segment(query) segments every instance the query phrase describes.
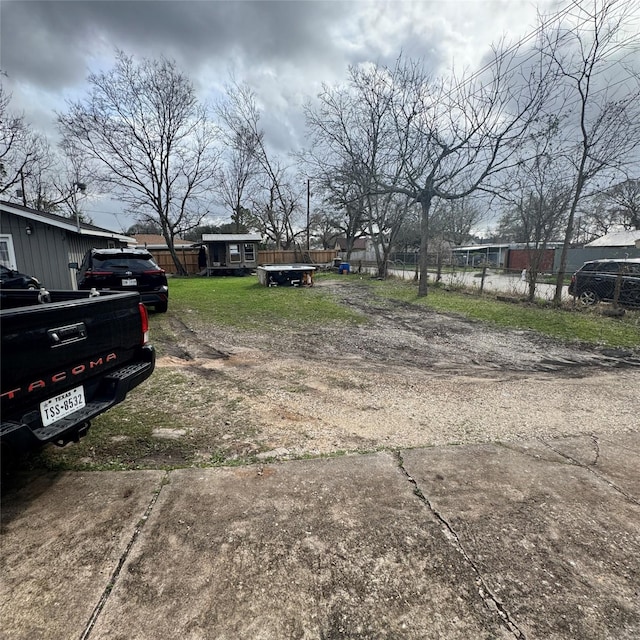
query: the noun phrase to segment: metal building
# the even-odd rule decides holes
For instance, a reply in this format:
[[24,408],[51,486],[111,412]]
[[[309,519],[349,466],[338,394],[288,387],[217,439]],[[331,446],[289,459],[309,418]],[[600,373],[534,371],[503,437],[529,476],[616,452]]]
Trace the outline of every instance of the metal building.
[[36,277],[46,287],[52,289],[76,289],[76,270],[69,267],[69,263],[80,263],[86,251],[91,248],[125,247],[129,244],[135,244],[135,240],[122,234],[53,214],[35,210],[10,202],[0,201],[0,262],[8,267]]

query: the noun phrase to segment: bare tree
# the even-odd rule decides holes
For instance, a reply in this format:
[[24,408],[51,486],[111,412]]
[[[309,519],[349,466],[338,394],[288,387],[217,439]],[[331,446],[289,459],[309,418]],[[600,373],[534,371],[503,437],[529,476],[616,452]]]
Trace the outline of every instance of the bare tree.
[[380,188],[405,194],[421,205],[421,231],[419,295],[427,295],[428,246],[430,234],[429,222],[432,205],[438,200],[450,201],[465,198],[485,185],[491,177],[510,165],[514,151],[521,137],[539,110],[549,85],[544,81],[545,72],[534,65],[523,66],[517,55],[518,48],[505,51],[494,50],[492,60],[486,65],[482,74],[460,79],[453,76],[449,80],[430,78],[420,63],[400,60],[389,73],[394,87],[393,110],[395,141],[388,153],[389,160],[386,164],[393,172],[377,179]]
[[262,234],[266,241],[274,244],[277,249],[290,249],[295,243],[297,238],[303,235],[305,230],[296,225],[296,212],[299,212],[300,191],[295,189],[289,180],[285,169],[281,168],[276,161],[270,159],[268,172],[263,172],[252,205],[251,211],[246,215],[247,225]]
[[212,189],[218,168],[217,134],[209,119],[205,108],[198,102],[192,83],[176,66],[175,62],[162,58],[158,60],[144,60],[138,64],[122,52],[118,52],[115,67],[107,73],[89,74],[90,93],[86,99],[69,103],[67,113],[57,115],[62,135],[96,162],[100,172],[95,177],[129,205],[140,221],[154,221],[159,224],[179,274],[187,274],[174,247],[175,236],[196,226],[210,213]]
[[627,33],[628,26],[633,24],[632,3],[615,0],[591,0],[587,2],[573,2],[573,15],[574,23],[568,26],[562,23],[551,29],[545,29],[541,50],[563,81],[563,93],[559,98],[570,118],[563,126],[565,141],[563,155],[571,168],[573,177],[573,189],[556,284],[554,303],[560,305],[569,248],[573,235],[576,212],[588,186],[599,176],[619,171],[628,162],[640,143],[640,86],[638,75],[627,68],[631,52],[636,50],[640,38],[633,28]]
[[240,182],[237,178],[241,175],[243,193],[249,188],[253,205],[250,211],[242,210],[247,225],[259,231],[275,244],[277,248],[289,248],[303,231],[296,226],[295,215],[301,211],[302,185],[296,189],[297,179],[292,169],[268,149],[265,140],[265,135],[260,125],[261,116],[255,93],[245,84],[241,84],[232,78],[226,88],[226,101],[217,107],[217,111],[228,132],[227,137],[233,140],[233,146],[243,159],[242,172],[235,171],[236,185]]
[[392,192],[382,194],[368,194],[367,199],[367,221],[368,235],[372,239],[374,251],[376,258],[378,278],[386,278],[388,274],[388,266],[390,254],[395,246],[401,230],[407,218],[410,209],[415,203],[411,198]]
[[[336,211],[342,211],[342,216],[334,216],[335,223],[346,238],[348,260],[354,242],[367,228],[370,236],[379,239],[375,242],[379,275],[386,275],[386,263],[390,247],[386,238],[392,227],[394,236],[401,221],[397,219],[399,211],[404,211],[404,206],[398,206],[399,199],[385,198],[386,194],[378,189],[375,176],[383,171],[381,163],[386,159],[381,152],[391,145],[391,105],[392,96],[387,71],[383,68],[364,66],[351,66],[349,70],[349,80],[346,86],[324,86],[316,105],[309,103],[305,106],[306,122],[311,134],[309,151],[303,157],[312,174],[319,176],[328,194],[328,201]],[[384,208],[385,202],[392,207],[388,212]]]
[[336,230],[339,237],[344,238],[345,244],[346,260],[350,261],[355,240],[364,236],[368,217],[367,213],[368,195],[356,173],[347,167],[342,167],[337,172],[326,175],[320,183],[324,185],[326,196],[326,201],[330,208],[331,213],[328,221],[331,227]]
[[334,219],[331,212],[323,211],[317,211],[310,214],[310,235],[313,240],[312,244],[323,249],[334,249],[337,241],[341,234],[336,224],[336,219],[339,219],[337,215]]
[[545,117],[541,116],[532,124],[528,133],[523,138],[514,157],[516,161],[511,169],[503,173],[501,186],[497,192],[507,208],[499,224],[502,230],[511,229],[514,240],[527,244],[529,262],[527,276],[530,301],[534,301],[537,281],[547,249],[551,241],[557,239],[566,222],[572,195],[573,177],[567,166],[562,150],[564,116],[552,115]]
[[492,60],[478,76],[459,79],[454,76],[449,80],[434,78],[427,74],[421,62],[399,59],[393,68],[379,66],[350,69],[349,86],[323,90],[318,108],[307,107],[307,122],[313,133],[312,142],[316,148],[329,150],[322,155],[316,152],[314,158],[317,164],[330,163],[338,167],[347,160],[351,166],[357,167],[364,191],[373,194],[394,193],[404,195],[421,206],[420,284],[419,295],[426,295],[430,212],[434,201],[463,199],[480,187],[494,174],[509,164],[516,142],[536,114],[548,85],[543,80],[544,72],[532,65],[521,66],[517,47],[507,52],[494,51]]
[[0,83],[0,193],[4,194],[19,185],[21,172],[27,160],[24,156],[24,143],[30,133],[23,117],[10,112],[10,106],[11,96],[5,92],[4,87]]
[[250,213],[246,205],[251,198],[250,190],[259,168],[257,158],[258,146],[264,134],[258,130],[259,117],[255,109],[255,100],[247,87],[239,84],[232,78],[226,89],[226,99],[218,103],[215,109],[222,126],[222,134],[225,145],[219,176],[219,189],[223,202],[231,211],[231,218],[238,232],[246,226],[246,215]]
[[218,175],[218,188],[223,202],[231,211],[231,219],[235,227],[236,232],[243,230],[247,224],[247,219],[250,212],[246,205],[251,196],[249,191],[254,175],[255,158],[251,152],[241,146],[230,148]]
[[479,222],[482,216],[482,210],[472,200],[472,196],[459,199],[449,200],[440,200],[433,206],[431,214],[429,238],[432,256],[435,252],[436,266],[436,281],[440,281],[442,276],[442,269],[445,259],[450,252],[451,246],[458,246],[470,239],[473,226]]
[[610,224],[620,226],[628,230],[640,229],[640,179],[627,179],[602,192],[598,199]]
[[447,242],[455,246],[459,246],[470,240],[473,227],[479,223],[483,215],[483,210],[478,202],[474,202],[473,197],[466,197],[461,199],[440,201],[433,212],[433,224],[438,234]]
[[55,157],[45,137],[33,131],[22,115],[15,114],[10,109],[11,96],[5,92],[2,84],[0,84],[0,193],[6,198],[12,200],[16,199],[23,205],[46,211],[56,210],[56,203],[51,191],[50,169],[55,163]]

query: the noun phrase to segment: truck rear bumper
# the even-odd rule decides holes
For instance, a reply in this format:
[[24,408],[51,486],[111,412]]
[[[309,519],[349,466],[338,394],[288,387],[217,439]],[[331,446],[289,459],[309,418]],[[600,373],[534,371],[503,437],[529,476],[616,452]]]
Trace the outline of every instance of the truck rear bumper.
[[71,441],[77,441],[87,430],[92,419],[124,400],[128,392],[148,378],[153,372],[155,365],[155,350],[150,344],[143,347],[143,360],[132,363],[111,372],[102,378],[97,391],[84,407],[65,417],[47,426],[43,426],[38,412],[33,411],[18,420],[8,419],[0,422],[0,440],[3,446],[14,452],[18,452],[36,448],[48,443],[63,445]]

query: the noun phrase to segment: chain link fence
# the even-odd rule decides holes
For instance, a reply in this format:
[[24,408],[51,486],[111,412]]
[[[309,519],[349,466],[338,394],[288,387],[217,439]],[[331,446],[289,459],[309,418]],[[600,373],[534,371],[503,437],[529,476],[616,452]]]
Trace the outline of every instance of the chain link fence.
[[[472,267],[462,267],[454,265],[445,265],[438,270],[435,266],[428,268],[429,283],[453,289],[458,289],[477,294],[490,293],[509,299],[526,300],[530,298],[532,274],[525,270],[479,265]],[[554,300],[556,288],[556,274],[550,273],[537,274],[534,283],[534,300],[549,303]],[[419,276],[418,266],[412,261],[406,262],[397,259],[387,261],[387,275],[406,280],[418,280]],[[569,295],[568,286],[572,274],[567,274],[562,289],[562,300],[564,304],[577,308],[587,308],[591,305],[581,303],[580,297]],[[375,263],[359,261],[352,265],[352,273],[366,274],[374,277],[378,275],[378,268]]]

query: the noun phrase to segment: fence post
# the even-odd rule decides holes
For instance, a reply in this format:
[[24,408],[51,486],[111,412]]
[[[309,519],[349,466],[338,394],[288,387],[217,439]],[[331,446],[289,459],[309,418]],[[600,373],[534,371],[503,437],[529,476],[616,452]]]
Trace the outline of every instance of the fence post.
[[624,268],[622,264],[618,271],[615,287],[613,305],[614,309],[618,309],[619,300],[621,289],[623,273]]
[[484,286],[487,269],[487,265],[486,261],[484,265],[483,265],[481,281],[480,290],[480,295],[481,293],[482,295]]

